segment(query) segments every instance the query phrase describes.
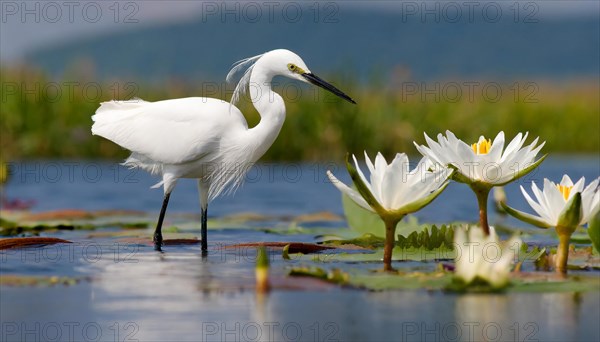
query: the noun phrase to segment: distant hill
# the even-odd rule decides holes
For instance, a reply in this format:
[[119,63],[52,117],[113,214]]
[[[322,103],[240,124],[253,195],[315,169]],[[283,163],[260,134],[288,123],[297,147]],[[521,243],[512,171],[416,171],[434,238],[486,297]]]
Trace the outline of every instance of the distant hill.
[[387,74],[398,68],[410,70],[411,79],[422,80],[456,77],[465,79],[484,78],[503,79],[597,77],[600,71],[600,29],[598,16],[540,20],[536,23],[515,23],[514,18],[507,16],[496,23],[481,21],[469,22],[465,19],[455,23],[444,21],[437,23],[432,20],[422,22],[418,17],[405,20],[397,12],[367,11],[349,7],[340,9],[336,17],[337,23],[314,22],[314,16],[304,15],[297,23],[263,20],[253,23],[243,20],[237,23],[233,19],[223,23],[220,17],[200,18],[183,22],[152,27],[141,27],[131,30],[98,36],[34,51],[26,56],[26,61],[37,65],[55,75],[61,75],[79,60],[92,61],[98,78],[141,79],[151,81],[159,81],[169,77],[221,81],[234,61],[275,48],[283,47],[297,52],[317,74],[325,74],[352,69],[358,79],[365,80],[373,74]]

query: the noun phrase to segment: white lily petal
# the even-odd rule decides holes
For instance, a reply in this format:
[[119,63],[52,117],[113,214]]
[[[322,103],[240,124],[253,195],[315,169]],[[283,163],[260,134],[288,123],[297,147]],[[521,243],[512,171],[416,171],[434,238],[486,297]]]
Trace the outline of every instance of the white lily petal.
[[374,213],[374,211],[357,191],[349,187],[345,184],[337,179],[332,172],[328,170],[327,175],[334,186],[343,193],[345,194],[357,204],[363,208],[368,210]]
[[480,176],[482,167],[483,167],[481,160],[477,157],[473,151],[470,146],[461,141],[457,144],[457,153],[460,160],[456,160],[457,165],[463,175],[474,181],[481,180]]
[[445,138],[442,134],[438,135],[438,139],[441,139],[448,143],[447,144],[447,145],[454,148],[460,141],[454,134],[454,133],[448,130],[446,132],[446,136]]
[[571,179],[568,175],[564,174],[562,178],[560,184],[560,185],[565,186],[572,187],[573,185],[573,183]]
[[600,178],[598,178],[593,181],[583,190],[582,195],[582,202],[583,216],[581,224],[587,223],[595,213],[599,210],[600,200],[600,192],[598,188],[600,180]]
[[541,143],[536,147],[537,148],[532,149],[528,156],[528,157],[532,159],[528,161],[529,163],[534,162],[536,157],[539,153],[540,150],[545,146],[546,142],[545,141]]
[[570,191],[569,196],[567,199],[567,202],[575,193],[579,192],[580,194],[584,189],[585,181],[585,177],[581,177],[575,184],[569,179],[569,180],[571,184],[570,186],[572,187]]
[[354,161],[355,167],[362,181],[369,190],[374,197],[380,202],[380,199],[377,197],[372,188],[370,182],[368,182],[360,167],[358,162],[355,156],[353,154],[352,157]]
[[390,209],[392,210],[400,207],[395,201],[396,197],[403,193],[408,193],[413,190],[402,184],[406,182],[405,177],[405,164],[408,165],[408,157],[403,153],[399,153],[389,165],[385,173],[382,183],[382,197],[383,205],[386,209]]
[[559,190],[553,183],[546,179],[544,181],[544,188],[543,192],[549,206],[549,207],[555,210],[560,209],[561,213],[565,207],[567,202],[564,198],[562,193]]
[[521,133],[518,134],[509,144],[502,155],[501,162],[503,162],[509,159],[512,159],[514,154],[521,149],[528,135],[527,131],[524,136],[521,138]]
[[434,141],[426,134],[425,133],[425,138],[431,152],[428,156],[442,164],[446,164],[447,162],[446,156],[443,153],[444,148],[438,143]]
[[532,190],[534,194],[536,197],[537,201],[544,210],[550,219],[551,218],[553,223],[555,223],[557,218],[558,218],[558,215],[554,215],[551,210],[551,208],[544,195],[542,190],[539,189],[535,183],[536,182],[532,182]]
[[505,141],[505,136],[503,131],[502,131],[497,134],[497,135],[493,142],[491,147],[487,155],[487,158],[489,162],[499,163],[499,162],[501,158],[504,147]]
[[508,145],[504,151],[503,154],[503,158],[509,157],[510,155],[520,148],[520,145],[522,145],[526,138],[528,133],[526,133],[524,138],[522,133],[518,133]]
[[371,186],[373,190],[374,195],[379,201],[379,202],[383,204],[382,185],[383,181],[388,165],[385,159],[379,151],[376,156],[374,165],[375,167],[375,172],[371,173],[370,177],[371,181]]
[[368,155],[366,151],[364,151],[365,162],[369,170],[370,174],[373,174],[375,172],[375,168]]
[[534,201],[525,190],[522,185],[520,187],[521,191],[525,198],[528,203],[532,208],[538,215],[540,219],[541,219],[550,225],[555,225],[555,221],[552,218],[548,213],[545,207]]

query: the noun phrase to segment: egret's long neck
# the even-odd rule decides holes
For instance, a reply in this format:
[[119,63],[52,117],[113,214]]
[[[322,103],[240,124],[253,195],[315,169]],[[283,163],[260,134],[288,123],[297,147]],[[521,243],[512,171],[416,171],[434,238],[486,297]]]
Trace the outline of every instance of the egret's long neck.
[[257,159],[265,153],[275,140],[278,135],[285,120],[285,105],[283,100],[280,95],[274,92],[271,88],[271,83],[273,76],[258,60],[252,72],[249,87],[249,92],[254,106],[261,116],[261,120],[256,126],[249,130],[257,144],[255,154]]

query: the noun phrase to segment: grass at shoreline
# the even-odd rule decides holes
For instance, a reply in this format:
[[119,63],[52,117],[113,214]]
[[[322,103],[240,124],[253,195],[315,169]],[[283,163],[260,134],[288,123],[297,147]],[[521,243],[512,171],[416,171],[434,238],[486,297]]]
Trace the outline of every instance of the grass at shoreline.
[[[352,105],[315,89],[286,83],[278,87],[278,91],[286,98],[287,118],[280,135],[265,156],[263,161],[308,161],[341,160],[347,152],[380,151],[388,157],[397,152],[417,153],[412,142],[424,143],[423,132],[433,136],[448,129],[467,142],[474,141],[482,134],[492,138],[500,130],[504,130],[510,140],[517,132],[530,131],[530,137],[539,137],[547,142],[544,151],[551,153],[600,153],[600,103],[597,95],[600,91],[598,81],[542,82],[522,82],[502,84],[483,81],[472,87],[470,97],[467,82],[447,81],[422,83],[400,82],[396,85],[358,85],[354,82],[337,80],[332,81],[357,101],[359,105]],[[29,158],[124,158],[128,153],[109,141],[90,135],[91,117],[100,102],[115,98],[126,99],[136,96],[150,101],[171,98],[206,95],[228,99],[230,90],[216,91],[205,84],[189,85],[174,81],[159,85],[150,85],[121,82],[96,83],[91,76],[66,77],[62,80],[50,80],[44,74],[28,69],[1,69],[2,93],[0,116],[0,152],[5,160]],[[250,126],[258,122],[259,116],[246,100],[239,108],[245,113]],[[220,89],[223,84],[209,85]],[[498,88],[503,93],[497,97]]]

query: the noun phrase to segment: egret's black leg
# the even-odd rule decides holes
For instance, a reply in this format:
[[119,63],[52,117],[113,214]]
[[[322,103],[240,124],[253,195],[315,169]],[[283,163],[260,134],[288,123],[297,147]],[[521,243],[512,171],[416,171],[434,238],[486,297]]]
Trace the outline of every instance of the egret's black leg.
[[203,254],[207,252],[207,204],[205,207],[201,208],[201,249],[203,253]]
[[163,240],[162,235],[162,231],[161,231],[164,218],[168,204],[170,196],[170,192],[164,196],[164,198],[156,228],[154,234],[153,240],[154,244],[154,248],[157,252],[162,250],[161,248]]

